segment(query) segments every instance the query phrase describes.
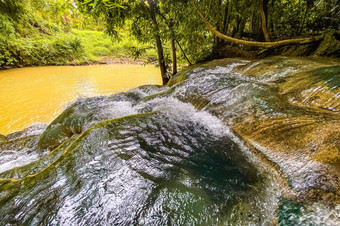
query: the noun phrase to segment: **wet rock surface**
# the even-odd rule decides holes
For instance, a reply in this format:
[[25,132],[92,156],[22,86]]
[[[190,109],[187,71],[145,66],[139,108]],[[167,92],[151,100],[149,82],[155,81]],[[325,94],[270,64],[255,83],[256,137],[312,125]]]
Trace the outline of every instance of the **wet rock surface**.
[[332,225],[339,221],[340,134],[339,95],[340,70],[339,61],[320,58],[296,58],[274,57],[255,61],[232,59],[219,60],[189,68],[175,76],[170,82],[170,87],[146,86],[110,96],[82,99],[74,103],[46,128],[37,127],[7,137],[8,142],[0,144],[0,224],[16,224],[84,225],[93,224],[106,225],[110,224],[165,225],[258,224],[262,225],[281,224],[327,224]]
[[1,134],[0,135],[0,144],[2,144],[8,142],[7,138],[5,138],[7,137]]
[[[226,122],[246,141],[280,169],[286,176],[290,185],[298,194],[298,199],[302,198],[302,193],[315,195],[319,192],[332,193],[337,200],[339,193],[339,157],[340,120],[339,116],[340,92],[340,68],[338,61],[326,60],[322,58],[295,58],[275,57],[246,63],[240,66],[235,63],[233,68],[227,76],[220,71],[226,71],[223,67],[217,67],[199,72],[187,72],[188,83],[195,84],[182,91],[180,97],[209,112]],[[206,80],[214,80],[214,90],[206,91]],[[214,61],[221,65],[225,64],[230,65],[230,60]],[[210,76],[202,78],[207,71]],[[197,83],[191,83],[192,79],[197,79]],[[215,86],[217,82],[221,86]],[[209,63],[201,68],[207,67]],[[195,97],[190,93],[195,93]]]

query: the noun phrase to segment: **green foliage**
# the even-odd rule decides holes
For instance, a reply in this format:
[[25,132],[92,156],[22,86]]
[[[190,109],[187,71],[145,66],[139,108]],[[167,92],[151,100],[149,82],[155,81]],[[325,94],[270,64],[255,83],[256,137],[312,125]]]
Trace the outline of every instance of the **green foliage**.
[[282,1],[272,1],[269,2],[269,22],[271,31],[271,35],[281,38],[294,37],[300,34],[305,34],[307,35],[321,32],[336,30],[340,30],[340,10],[339,12],[340,2],[337,0],[318,0],[290,1],[280,0]]
[[[38,0],[0,0],[0,67],[6,66],[21,65],[60,64],[64,63],[81,55],[83,51],[83,48],[77,39],[73,37],[59,37],[57,32],[66,28],[66,26],[60,26],[60,21],[55,14],[62,15],[68,11],[62,11],[58,6],[64,4],[68,5],[72,2],[63,0],[50,0],[46,1]],[[51,35],[55,36],[47,37]]]
[[[0,68],[8,66],[31,65],[54,65],[74,63],[81,63],[99,60],[103,56],[110,56],[119,57],[133,54],[132,48],[143,48],[134,42],[137,42],[126,37],[123,42],[119,44],[117,42],[113,43],[110,37],[102,32],[104,26],[100,19],[94,20],[86,15],[80,14],[78,10],[72,5],[73,1],[65,0],[25,0],[21,1],[13,0],[0,0]],[[100,30],[102,31],[91,31],[73,30],[72,27],[86,27],[87,29]]]
[[12,23],[8,18],[5,20],[0,19],[0,68],[6,66],[31,65],[60,65],[72,63],[80,64],[88,62],[101,60],[101,57],[108,56],[115,58],[122,58],[128,56],[135,59],[142,58],[153,63],[156,59],[157,55],[154,49],[148,44],[142,44],[138,42],[125,31],[121,31],[121,40],[112,40],[108,35],[103,32],[99,31],[82,30],[74,29],[70,32],[66,33],[62,32],[57,32],[52,35],[44,34],[39,33],[25,38],[17,35]]
[[10,38],[15,34],[15,30],[13,22],[11,18],[5,16],[0,14],[0,40],[2,40]]
[[[185,52],[193,63],[201,60],[211,53],[214,43],[214,38],[212,34],[208,31],[198,15],[192,6],[188,1],[182,0],[162,0],[159,10],[160,17],[160,21],[162,21],[164,33],[163,38],[169,40],[170,34],[170,30],[169,25],[171,24],[174,31],[176,40],[180,43]],[[179,60],[182,65],[186,65],[187,63],[183,55],[183,53],[178,51],[179,56]],[[200,4],[204,6],[207,2],[202,1]],[[213,3],[216,1],[210,1]],[[177,46],[177,51],[179,48]]]
[[117,36],[118,32],[123,26],[126,20],[131,15],[134,4],[139,1],[127,0],[114,0],[110,1],[106,0],[77,0],[75,1],[80,11],[89,13],[91,16],[102,19],[106,24],[107,31],[110,35]]
[[28,11],[26,7],[28,2],[29,1],[21,0],[23,1],[13,0],[0,0],[0,11],[1,15],[6,15],[11,18],[18,21],[18,20],[22,19],[22,16]]
[[[215,38],[206,28],[189,1],[195,1],[200,9],[208,19],[219,31],[233,37],[251,40],[263,41],[263,36],[261,28],[261,18],[258,9],[258,0],[159,0],[147,1],[125,0],[14,0],[0,0],[0,67],[18,65],[62,64],[71,63],[79,63],[99,60],[104,56],[143,58],[148,61],[154,61],[157,57],[155,35],[159,35],[163,44],[165,62],[168,66],[172,63],[171,40],[171,34],[175,35],[178,63],[182,66],[187,65],[186,57],[193,63],[199,61],[220,47],[222,41]],[[264,10],[267,17],[267,26],[271,40],[277,40],[299,36],[305,36],[327,31],[340,30],[340,10],[339,0],[264,0]],[[151,19],[148,2],[153,2],[155,6],[155,13],[159,29],[157,31]],[[75,8],[73,1],[77,4]]]
[[14,40],[16,39],[15,30],[13,22],[11,18],[0,14],[0,66],[6,64],[12,64],[16,62],[16,59],[11,56],[12,55],[9,49],[6,48],[7,45],[9,40]]
[[153,62],[157,56],[155,49],[150,44],[138,42],[134,37],[130,35],[128,31],[124,30],[119,30],[120,37],[115,37],[111,38],[109,35],[99,31],[94,31],[73,29],[72,33],[76,35],[81,41],[85,47],[86,55],[93,59],[103,56],[111,56],[115,58],[119,58],[129,56],[131,56],[135,59],[141,58],[148,59]]
[[96,46],[98,47],[95,47],[92,51],[93,54],[97,56],[107,56],[111,54],[111,53],[110,49],[100,46]]
[[27,65],[34,65],[65,64],[71,61],[78,59],[82,60],[84,53],[84,47],[78,38],[73,35],[68,34],[55,37],[51,37],[46,35],[38,35],[31,38],[20,38],[8,40],[3,40],[2,45],[0,45],[0,66]]

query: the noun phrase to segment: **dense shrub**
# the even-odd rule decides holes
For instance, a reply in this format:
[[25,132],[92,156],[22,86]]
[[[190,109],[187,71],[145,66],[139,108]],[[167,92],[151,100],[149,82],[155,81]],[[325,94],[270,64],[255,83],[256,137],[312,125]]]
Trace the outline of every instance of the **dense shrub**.
[[6,66],[25,65],[52,65],[65,64],[71,62],[75,60],[85,60],[85,51],[84,47],[79,39],[73,35],[63,35],[55,37],[46,35],[40,35],[28,38],[4,39],[1,40],[0,51],[0,67]]
[[111,53],[110,49],[109,49],[105,47],[99,46],[97,46],[93,48],[92,53],[96,56],[107,56],[111,54]]

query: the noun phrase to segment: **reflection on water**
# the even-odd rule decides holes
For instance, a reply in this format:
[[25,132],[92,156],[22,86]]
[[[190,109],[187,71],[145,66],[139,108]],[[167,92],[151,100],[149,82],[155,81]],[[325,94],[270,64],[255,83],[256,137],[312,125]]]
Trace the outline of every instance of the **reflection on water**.
[[6,134],[23,129],[36,122],[46,123],[52,121],[57,115],[61,113],[67,102],[75,100],[80,97],[86,97],[102,95],[107,95],[121,91],[125,91],[131,88],[146,84],[161,84],[161,78],[159,74],[158,69],[153,66],[128,65],[120,64],[115,64],[111,65],[73,66],[59,66],[37,67],[0,71],[0,134]]

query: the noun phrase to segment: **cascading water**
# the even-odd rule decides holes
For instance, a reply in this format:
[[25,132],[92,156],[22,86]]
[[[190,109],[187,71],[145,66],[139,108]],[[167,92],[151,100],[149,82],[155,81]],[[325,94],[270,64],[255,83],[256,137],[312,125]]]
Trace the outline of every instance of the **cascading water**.
[[[321,62],[310,59],[273,58],[268,60],[252,62],[234,59],[215,61],[184,71],[171,81],[172,87],[144,86],[110,96],[81,99],[71,105],[53,122],[46,128],[41,125],[7,136],[8,141],[0,144],[0,224],[98,225],[223,225],[322,224],[336,224],[339,220],[339,167],[336,152],[332,162],[323,159],[322,153],[339,147],[339,70],[338,62]],[[308,86],[295,86],[303,74]],[[323,93],[327,93],[327,102],[318,101]],[[313,140],[318,132],[323,134],[319,140]]]

